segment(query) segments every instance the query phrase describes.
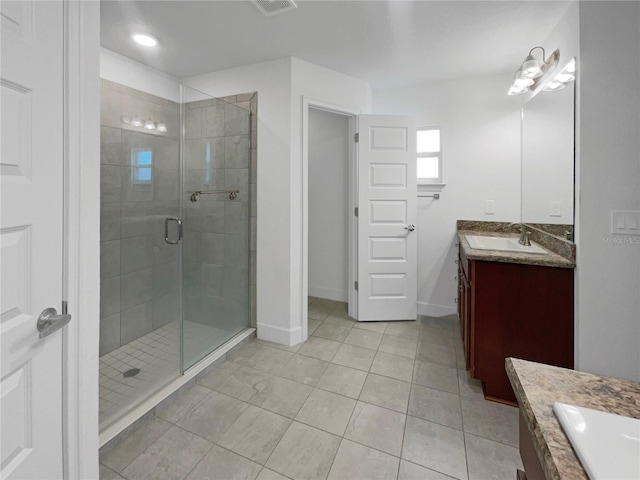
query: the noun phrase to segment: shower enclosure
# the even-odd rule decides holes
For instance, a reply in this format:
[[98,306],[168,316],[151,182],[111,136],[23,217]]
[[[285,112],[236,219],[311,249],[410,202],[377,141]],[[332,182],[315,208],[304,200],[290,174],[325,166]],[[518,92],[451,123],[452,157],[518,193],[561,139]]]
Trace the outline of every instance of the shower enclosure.
[[101,285],[100,328],[100,426],[103,430],[250,325],[250,232],[251,106],[257,100],[249,94],[232,98],[233,104],[181,86],[180,102],[157,97],[103,79],[101,123]]

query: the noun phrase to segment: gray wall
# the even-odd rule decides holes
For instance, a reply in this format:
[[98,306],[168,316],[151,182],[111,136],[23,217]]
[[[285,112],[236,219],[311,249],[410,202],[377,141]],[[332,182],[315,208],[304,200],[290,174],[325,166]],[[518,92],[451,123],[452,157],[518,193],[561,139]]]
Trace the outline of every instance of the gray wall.
[[[100,356],[130,342],[169,322],[180,319],[179,278],[179,248],[164,243],[163,220],[166,216],[177,216],[179,212],[179,104],[107,81],[103,79],[101,93],[101,262]],[[135,184],[132,180],[131,162],[132,149],[139,148],[152,150],[152,174],[150,183]],[[168,133],[154,133],[124,124],[123,118],[134,116],[167,124]]]
[[578,159],[577,183],[578,189],[576,220],[577,266],[576,367],[583,371],[640,381],[640,235],[612,235],[611,230],[611,210],[640,210],[640,90],[640,57],[638,47],[640,43],[640,2],[579,2],[580,50],[578,69],[578,133],[577,137]]

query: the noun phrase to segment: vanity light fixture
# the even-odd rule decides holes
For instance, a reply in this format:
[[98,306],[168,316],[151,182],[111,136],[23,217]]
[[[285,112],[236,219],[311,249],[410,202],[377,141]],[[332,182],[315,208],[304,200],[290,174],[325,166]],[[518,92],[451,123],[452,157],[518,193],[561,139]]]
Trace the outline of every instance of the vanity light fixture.
[[137,33],[132,35],[132,37],[137,43],[146,47],[154,47],[156,46],[158,42],[156,38],[150,35],[141,33]]
[[551,80],[543,87],[543,91],[553,91],[560,90],[564,88],[566,83],[574,82],[575,78],[576,67],[575,62],[575,58],[572,58],[570,62]]
[[[508,91],[508,95],[520,95],[535,89],[544,75],[555,67],[559,60],[559,50],[555,50],[547,60],[544,48],[539,46],[532,48],[520,68],[516,71],[510,87]],[[532,53],[537,49],[542,50],[542,63],[541,65]]]
[[166,124],[164,122],[160,122],[156,123],[150,118],[144,121],[136,114],[134,117],[122,116],[121,119],[122,124],[127,126],[139,128],[143,128],[150,131],[156,131],[159,133],[167,133],[168,131]]

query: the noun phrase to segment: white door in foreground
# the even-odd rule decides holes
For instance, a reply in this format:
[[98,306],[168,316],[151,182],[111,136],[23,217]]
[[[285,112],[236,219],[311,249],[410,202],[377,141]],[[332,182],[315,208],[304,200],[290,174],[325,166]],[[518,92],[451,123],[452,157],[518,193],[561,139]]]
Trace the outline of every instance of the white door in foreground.
[[414,320],[417,315],[417,232],[415,228],[417,217],[416,140],[416,123],[414,117],[382,115],[359,115],[358,173],[358,321],[385,320]]
[[59,329],[41,339],[37,326],[39,315],[51,306],[61,313],[63,262],[63,9],[62,1],[1,1],[1,76],[0,239],[0,354],[1,358],[0,391],[1,436],[0,441],[0,479],[59,479],[63,477],[62,380],[62,333]]

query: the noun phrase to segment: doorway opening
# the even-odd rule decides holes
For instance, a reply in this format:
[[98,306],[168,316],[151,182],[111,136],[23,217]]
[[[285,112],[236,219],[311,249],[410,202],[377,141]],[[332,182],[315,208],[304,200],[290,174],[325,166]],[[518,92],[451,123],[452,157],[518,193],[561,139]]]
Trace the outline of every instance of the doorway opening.
[[357,273],[356,251],[357,227],[355,212],[357,193],[356,145],[354,139],[357,127],[357,112],[311,100],[303,99],[303,163],[302,208],[303,226],[302,319],[303,339],[312,332],[316,319],[328,308],[346,318],[357,319],[357,306],[355,284]]

